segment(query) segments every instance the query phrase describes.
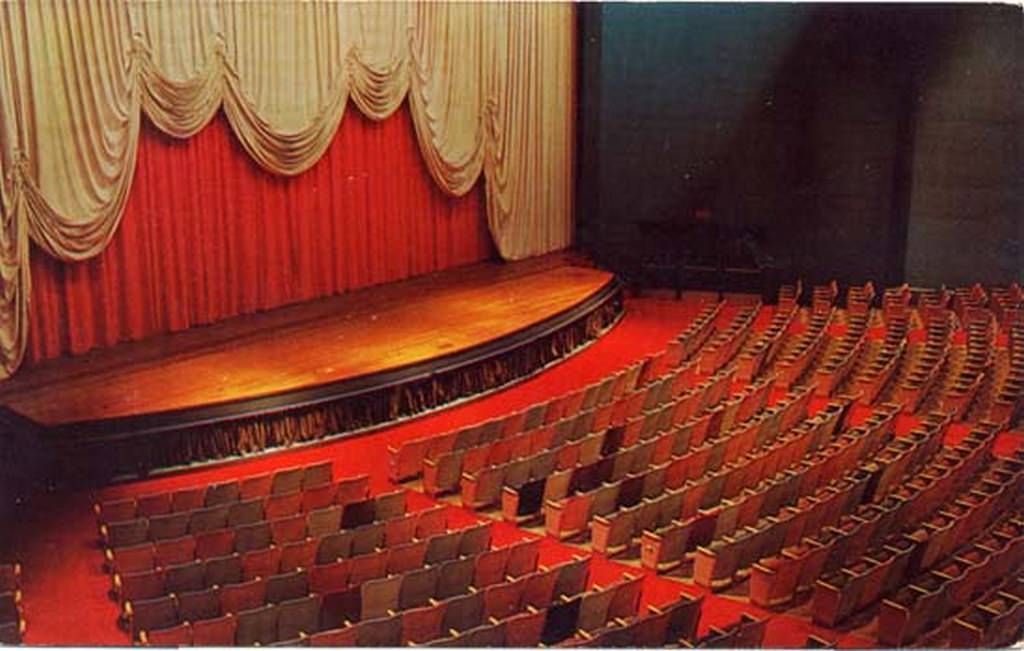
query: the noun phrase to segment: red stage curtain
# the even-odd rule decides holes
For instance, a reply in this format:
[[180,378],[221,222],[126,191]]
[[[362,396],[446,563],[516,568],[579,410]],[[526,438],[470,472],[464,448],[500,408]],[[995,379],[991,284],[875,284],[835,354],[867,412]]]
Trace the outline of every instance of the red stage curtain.
[[180,142],[163,135],[147,123],[140,137],[137,172],[122,224],[109,247],[98,258],[75,264],[60,262],[38,250],[33,251],[29,359],[35,361],[186,328],[244,314],[487,259],[495,255],[485,218],[482,182],[464,198],[449,198],[431,180],[421,159],[408,107],[404,106],[383,122],[372,122],[353,109],[348,110],[332,145],[314,168],[292,179],[271,175],[258,168],[236,142],[222,114],[196,136]]

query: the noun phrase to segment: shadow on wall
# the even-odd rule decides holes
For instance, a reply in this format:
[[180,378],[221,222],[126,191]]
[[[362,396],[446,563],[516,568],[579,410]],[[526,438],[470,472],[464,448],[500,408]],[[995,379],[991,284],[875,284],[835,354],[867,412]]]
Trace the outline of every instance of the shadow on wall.
[[[597,259],[614,264],[639,259],[676,244],[643,235],[643,221],[685,222],[704,209],[723,227],[763,233],[758,243],[764,263],[787,268],[809,280],[901,282],[905,274],[914,279],[920,241],[916,222],[927,212],[920,208],[928,193],[922,178],[922,97],[945,66],[959,66],[964,53],[953,46],[968,24],[971,13],[992,14],[991,7],[811,5],[608,4],[596,9],[598,26],[582,43],[581,133],[586,134],[581,154],[579,240]],[[953,81],[948,91],[969,105],[996,102],[992,93],[980,95]],[[1013,88],[1016,62],[989,70]],[[1021,21],[1005,21],[1003,41],[1019,38]],[[1005,174],[993,179],[1002,192],[1017,196]],[[1000,160],[1019,161],[1019,145]],[[1007,124],[1019,125],[1019,110]],[[1003,212],[1016,224],[1014,209]]]

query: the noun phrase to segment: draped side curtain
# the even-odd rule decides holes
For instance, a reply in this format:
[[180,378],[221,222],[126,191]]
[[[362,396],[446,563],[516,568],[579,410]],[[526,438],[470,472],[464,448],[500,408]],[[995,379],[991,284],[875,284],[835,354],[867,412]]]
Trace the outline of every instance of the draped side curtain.
[[373,3],[205,0],[98,0],[87,2],[21,0],[0,4],[0,282],[0,372],[11,374],[25,354],[30,297],[29,240],[53,257],[70,262],[90,259],[104,250],[118,228],[133,181],[142,110],[158,129],[176,138],[191,138],[222,109],[243,149],[263,168],[278,175],[298,175],[312,167],[330,146],[350,100],[369,119],[384,120],[408,99],[419,148],[431,177],[445,192],[460,197],[484,174],[488,225],[499,254],[506,259],[522,258],[569,246],[571,238],[573,7],[564,3]]

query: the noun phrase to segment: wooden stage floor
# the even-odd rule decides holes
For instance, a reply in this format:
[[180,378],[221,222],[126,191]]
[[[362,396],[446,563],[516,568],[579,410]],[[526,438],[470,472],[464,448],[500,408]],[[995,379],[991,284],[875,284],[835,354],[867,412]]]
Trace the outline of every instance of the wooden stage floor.
[[239,318],[180,333],[122,345],[70,359],[53,360],[19,372],[14,378],[0,385],[0,404],[46,427],[204,406],[271,395],[396,369],[498,340],[568,310],[602,290],[613,278],[608,272],[573,264],[564,256],[548,256],[520,263],[485,263]]

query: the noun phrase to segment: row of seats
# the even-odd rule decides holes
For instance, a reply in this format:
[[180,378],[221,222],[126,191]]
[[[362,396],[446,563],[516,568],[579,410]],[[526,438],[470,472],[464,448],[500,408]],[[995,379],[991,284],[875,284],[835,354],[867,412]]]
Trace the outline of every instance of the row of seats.
[[[721,503],[709,544],[696,537],[697,551],[694,564],[694,580],[699,585],[719,590],[730,585],[737,576],[746,576],[748,568],[760,558],[778,553],[787,543],[836,523],[841,515],[854,509],[868,489],[870,475],[858,467],[876,445],[869,436],[848,439],[832,447],[833,433],[837,428],[839,418],[822,418],[820,413],[816,422],[810,420],[791,442],[811,441],[811,445],[778,449],[782,454],[777,473],[769,475],[742,494]],[[811,456],[820,449],[823,453],[817,457]],[[878,429],[874,438],[881,438]]]
[[794,298],[791,302],[784,302],[781,289],[780,297],[773,314],[772,319],[764,331],[749,338],[747,342],[738,354],[736,358],[737,379],[747,382],[751,382],[760,377],[764,369],[773,362],[785,339],[785,334],[793,322],[799,311]]
[[[696,362],[679,367],[687,354],[685,344],[703,335],[684,333],[665,353],[566,397],[570,402],[559,420],[551,420],[551,412],[564,404],[561,398],[534,406],[520,413],[538,415],[533,418],[526,416],[519,424],[486,430],[487,423],[423,440],[429,444],[422,453],[423,490],[428,494],[437,495],[457,489],[463,475],[478,475],[497,466],[515,462],[586,435],[622,425],[632,420],[692,388],[696,370]],[[409,456],[408,448],[416,449],[422,443],[414,441],[392,452],[392,467],[409,463],[400,459]],[[698,322],[708,324],[720,308],[712,308],[698,318]],[[478,509],[492,504],[497,500],[490,498],[473,505]],[[698,327],[698,332],[704,332],[709,326]]]
[[741,306],[727,327],[717,332],[711,340],[698,350],[697,361],[699,372],[705,375],[713,375],[719,372],[739,351],[753,330],[753,326],[760,308],[759,299],[755,304]]
[[[1011,491],[1002,491],[1001,499],[987,498],[979,504],[961,504],[956,508],[943,509],[916,524],[912,515],[896,522],[912,523],[893,535],[885,535],[859,556],[849,555],[843,567],[822,577],[816,584],[812,603],[813,617],[820,625],[835,626],[850,615],[887,596],[910,576],[930,568],[975,532],[987,526],[989,521],[998,514],[999,508],[1007,506],[1007,494]],[[988,477],[984,477],[973,485],[976,489],[984,487]],[[1014,480],[1014,485],[1018,485],[1023,476]]]
[[[806,417],[809,393],[805,392],[800,396],[791,396],[762,411],[724,436],[686,454],[677,456],[662,468],[654,468],[647,472],[658,478],[665,488],[664,494],[632,509],[622,509],[610,516],[595,519],[592,529],[592,541],[598,551],[613,554],[631,545],[634,537],[649,531],[657,531],[697,516],[702,509],[702,515],[711,515],[721,504],[727,504],[765,473],[771,473],[781,461],[781,456],[765,452],[789,437],[795,420]],[[651,509],[659,515],[655,526],[648,526]],[[734,512],[737,521],[749,518],[749,513]]]
[[[642,497],[653,497],[664,491],[666,487],[679,487],[684,481],[696,458],[709,458],[713,453],[718,463],[730,461],[745,453],[757,440],[757,429],[746,428],[748,435],[740,437],[718,437],[723,420],[715,418],[714,431],[706,430],[708,440],[694,442],[687,427],[666,432],[640,445],[641,449],[650,450],[651,454],[631,458],[632,464],[623,468],[625,477],[619,478],[613,475],[616,460],[630,453],[625,451],[597,462],[586,476],[586,481],[577,481],[573,486],[571,477],[561,484],[566,489],[557,493],[543,504],[545,527],[548,534],[560,539],[570,538],[586,529],[595,516],[608,514],[623,506],[631,506]],[[768,385],[753,388],[738,400],[733,400],[733,414],[739,413],[743,404],[747,405],[744,411],[750,412],[767,399]],[[784,421],[790,410],[780,409],[780,421]],[[723,413],[724,409],[717,409],[717,413]],[[654,464],[653,468],[643,463]]]
[[607,404],[613,397],[644,388],[653,380],[661,377],[690,356],[707,339],[722,308],[723,302],[705,306],[695,319],[666,349],[591,385],[534,405],[512,414],[462,428],[458,430],[407,441],[398,446],[389,446],[389,477],[396,483],[419,477],[426,460],[436,461],[442,454],[460,451],[546,425],[551,425],[564,418],[576,416],[580,411],[589,412],[598,404]]
[[891,597],[884,600],[879,612],[878,638],[881,643],[895,646],[909,643],[952,613],[969,604],[976,595],[1009,574],[1018,571],[1024,561],[1024,519],[1014,516],[1005,518],[983,534],[976,536],[945,563],[939,565],[933,570],[918,575]]
[[987,310],[972,310],[967,313],[967,339],[965,347],[957,347],[955,354],[950,357],[951,366],[956,366],[948,375],[939,397],[939,408],[953,414],[956,420],[960,420],[965,416],[978,394],[993,361],[993,351],[996,334],[996,322],[991,312]]
[[818,366],[810,383],[814,386],[815,394],[824,397],[831,397],[843,383],[856,364],[865,346],[868,320],[868,314],[864,313],[849,313],[846,325],[846,331],[827,352],[825,359]]
[[862,286],[852,286],[848,288],[846,300],[846,309],[848,317],[864,317],[865,323],[870,311],[871,307],[876,295],[876,291],[873,282],[869,281]]
[[1015,424],[1019,416],[1020,405],[1024,396],[1024,322],[1018,320],[1012,324],[1010,329],[1009,346],[1009,367],[1000,385],[995,389],[991,404],[985,415],[985,419],[1005,427],[1009,427]]
[[330,484],[333,478],[333,461],[324,461],[302,466],[298,466],[243,478],[216,483],[119,499],[99,500],[93,506],[99,525],[145,517],[152,517],[191,511],[276,495],[285,495]]
[[368,476],[363,475],[298,491],[248,499],[215,506],[204,507],[161,515],[146,516],[104,523],[100,527],[101,540],[107,549],[111,549],[178,538],[187,534],[197,534],[305,513],[311,517],[327,509],[346,509],[355,515],[367,499],[369,484]]
[[[643,533],[641,541],[641,563],[645,568],[662,571],[672,570],[682,563],[688,552],[700,545],[709,545],[715,536],[733,528],[742,516],[744,522],[778,511],[789,505],[798,504],[801,497],[808,496],[835,477],[844,478],[866,459],[871,457],[884,443],[891,431],[892,415],[878,414],[859,428],[845,432],[816,453],[798,461],[797,465],[768,478],[737,500],[721,505],[716,497],[702,503],[709,508],[696,512],[686,511],[683,518],[666,527]],[[690,488],[704,491],[716,478],[712,475],[697,479]],[[829,413],[813,423],[828,432]],[[808,513],[794,513],[794,532],[800,528],[796,524]],[[843,421],[840,415],[835,421]]]
[[882,316],[884,324],[888,324],[896,320],[903,320],[909,316],[910,305],[913,295],[908,284],[904,283],[903,285],[891,288],[886,288],[883,293],[882,304]]
[[[625,422],[610,421],[604,430],[594,428],[594,433],[579,442],[580,454],[567,456],[570,463],[562,463],[551,451],[496,466],[483,468],[475,473],[464,473],[460,481],[462,505],[479,510],[502,502],[504,488],[519,490],[528,484],[536,490],[540,482],[557,470],[568,470],[594,463],[593,455],[616,450],[621,446],[653,435],[681,421],[706,403],[719,401],[727,394],[730,377],[722,375],[673,397],[678,383],[668,376],[661,385],[669,389],[657,390],[657,385],[650,387],[656,399],[639,403],[636,416],[629,419],[629,412],[624,414]],[[642,412],[642,407],[648,407],[647,412]]]
[[[840,517],[836,525],[822,528],[817,534],[792,538],[782,552],[753,564],[750,577],[750,596],[753,603],[766,607],[775,607],[789,602],[798,594],[811,589],[821,574],[836,571],[850,560],[857,558],[868,549],[869,544],[883,540],[896,527],[915,524],[948,499],[991,452],[992,436],[981,433],[981,437],[970,437],[956,450],[945,451],[916,475],[901,475],[902,486],[885,491],[886,478],[894,476],[901,463],[891,463],[886,466],[867,469],[870,483],[854,513]],[[941,422],[934,426],[933,440],[941,439]]]
[[583,437],[630,423],[635,427],[653,426],[655,422],[637,421],[639,417],[673,398],[691,386],[693,375],[688,367],[648,384],[645,388],[618,396],[611,395],[609,401],[597,403],[591,408],[566,417],[552,425],[546,425],[472,447],[443,453],[436,458],[423,460],[423,490],[430,495],[437,495],[459,489],[463,475],[479,475],[508,464],[525,463],[529,458],[551,453],[559,457]]
[[836,311],[829,304],[828,309],[811,313],[806,329],[796,340],[794,345],[784,350],[775,361],[771,373],[776,376],[777,385],[787,389],[795,385],[809,368],[821,350],[828,342],[827,331],[833,320]]
[[[144,631],[159,630],[176,626],[185,621],[192,623],[219,618],[307,597],[311,594],[324,596],[325,603],[347,608],[344,613],[351,618],[371,617],[381,610],[378,603],[385,593],[401,594],[406,603],[423,603],[436,594],[465,592],[460,586],[474,578],[476,559],[490,549],[491,528],[490,523],[436,534],[415,543],[371,550],[362,554],[290,573],[223,585],[203,586],[201,579],[189,590],[149,599],[126,602],[124,621],[136,638]],[[523,545],[527,562],[519,561],[524,567],[536,565],[537,550]],[[351,610],[353,589],[359,592],[354,615]],[[424,572],[436,579],[431,584],[423,579]],[[335,598],[330,595],[344,594],[349,596]],[[315,631],[306,626],[306,633]]]
[[12,563],[0,563],[0,644],[21,644],[26,625],[21,606],[21,582],[22,568],[20,563],[14,562]]
[[952,621],[948,628],[948,638],[949,646],[955,648],[992,648],[1009,647],[1024,637],[1024,573],[1018,570],[965,608]]
[[953,313],[948,310],[935,310],[926,313],[927,338],[920,350],[914,353],[911,362],[906,368],[892,394],[891,401],[901,404],[905,413],[914,413],[925,399],[929,391],[939,377],[950,351],[954,332],[953,323]]
[[[770,381],[748,387],[729,402],[737,405],[735,421],[739,422],[724,433],[712,432],[708,440],[694,442],[691,427],[683,427],[665,434],[653,442],[656,446],[662,441],[668,441],[664,454],[654,454],[651,463],[636,469],[627,477],[612,477],[617,481],[622,481],[616,510],[608,514],[596,514],[591,524],[591,541],[595,550],[611,555],[624,551],[642,531],[667,525],[688,507],[685,502],[688,495],[683,489],[685,483],[698,477],[705,467],[719,468],[725,464],[730,464],[753,448],[759,448],[775,438],[789,408],[796,410],[802,407],[798,401],[783,401],[775,407],[763,412],[771,385]],[[630,497],[637,493],[637,487],[643,487],[638,499]]]
[[885,337],[882,343],[857,371],[850,382],[848,392],[856,397],[862,405],[873,405],[895,376],[907,346],[906,336],[909,328],[909,316],[905,313],[898,316],[892,316],[887,320]]
[[[243,582],[279,573],[286,573],[367,553],[385,546],[398,546],[420,540],[428,540],[445,532],[445,506],[439,506],[346,530],[314,536],[296,535],[293,540],[283,540],[242,552],[233,552],[205,559],[186,559],[172,565],[149,567],[142,565],[144,558],[130,558],[138,564],[129,571],[121,570],[114,574],[114,591],[121,601],[159,596],[167,592],[179,592]],[[443,544],[444,540],[437,540],[426,546]]]

